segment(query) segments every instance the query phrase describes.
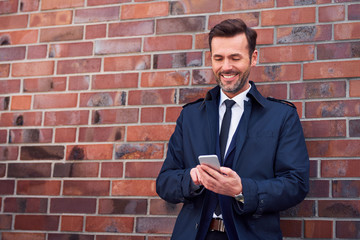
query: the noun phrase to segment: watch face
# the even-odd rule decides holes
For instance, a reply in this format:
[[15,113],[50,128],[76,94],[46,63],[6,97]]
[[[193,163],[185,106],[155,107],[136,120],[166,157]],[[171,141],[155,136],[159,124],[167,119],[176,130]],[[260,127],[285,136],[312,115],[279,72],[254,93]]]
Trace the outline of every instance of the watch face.
[[235,198],[236,200],[242,202],[243,203],[244,202],[244,198],[243,194],[238,194],[240,195],[236,195]]

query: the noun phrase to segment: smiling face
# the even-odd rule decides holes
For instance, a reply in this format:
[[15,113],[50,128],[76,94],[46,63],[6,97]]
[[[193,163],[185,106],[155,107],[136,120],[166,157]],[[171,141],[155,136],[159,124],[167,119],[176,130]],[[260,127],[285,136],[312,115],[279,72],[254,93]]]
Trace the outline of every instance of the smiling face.
[[248,88],[248,76],[249,76],[251,67],[256,65],[258,51],[255,50],[250,59],[249,55],[248,44],[245,34],[241,33],[231,37],[213,37],[211,44],[212,50],[211,54],[212,68],[217,82],[227,96],[231,98],[244,91]]

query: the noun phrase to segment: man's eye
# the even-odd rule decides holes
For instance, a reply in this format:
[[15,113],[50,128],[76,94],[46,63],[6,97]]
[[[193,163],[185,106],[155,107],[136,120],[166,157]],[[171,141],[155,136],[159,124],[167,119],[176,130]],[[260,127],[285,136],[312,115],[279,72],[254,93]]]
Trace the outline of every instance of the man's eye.
[[221,58],[214,58],[215,61],[221,61],[223,59]]
[[233,58],[234,61],[238,61],[242,59],[239,58]]

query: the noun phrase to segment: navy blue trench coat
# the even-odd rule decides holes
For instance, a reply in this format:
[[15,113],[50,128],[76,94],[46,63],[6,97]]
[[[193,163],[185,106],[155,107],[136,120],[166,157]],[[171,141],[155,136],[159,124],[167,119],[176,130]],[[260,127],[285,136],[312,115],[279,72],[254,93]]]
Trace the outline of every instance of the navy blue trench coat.
[[[282,239],[280,224],[279,212],[294,206],[303,200],[308,192],[309,184],[309,160],[302,129],[297,113],[296,108],[283,103],[266,99],[257,90],[254,83],[250,82],[252,86],[248,94],[249,101],[245,102],[244,113],[239,124],[233,161],[231,168],[241,177],[245,201],[244,205],[234,199],[236,198],[226,196],[227,201],[220,202],[222,208],[231,208],[224,216],[225,226],[231,221],[235,227],[229,235],[231,240],[236,238],[249,240],[256,239]],[[207,190],[199,191],[193,191],[190,174],[190,170],[200,163],[197,156],[207,154],[216,154],[219,125],[218,107],[219,103],[220,87],[217,86],[208,92],[204,100],[189,104],[184,107],[177,121],[175,130],[169,141],[167,155],[156,182],[156,189],[159,196],[170,203],[184,203],[176,222],[171,239],[182,240],[203,239],[206,233],[207,226],[200,227],[201,224],[210,224],[203,218],[205,209],[204,204]]]

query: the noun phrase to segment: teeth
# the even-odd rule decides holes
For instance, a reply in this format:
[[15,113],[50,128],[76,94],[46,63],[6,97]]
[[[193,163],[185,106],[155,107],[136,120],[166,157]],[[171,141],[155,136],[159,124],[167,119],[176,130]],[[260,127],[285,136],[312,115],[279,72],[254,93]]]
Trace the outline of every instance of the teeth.
[[232,78],[237,75],[222,75],[223,77],[229,79],[230,78]]

